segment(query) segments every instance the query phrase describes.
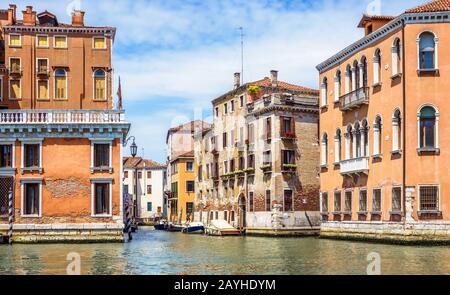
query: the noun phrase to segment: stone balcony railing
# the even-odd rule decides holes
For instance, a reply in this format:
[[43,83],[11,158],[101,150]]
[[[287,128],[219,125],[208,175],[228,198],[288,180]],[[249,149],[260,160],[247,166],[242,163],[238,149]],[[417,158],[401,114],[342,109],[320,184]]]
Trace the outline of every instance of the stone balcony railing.
[[119,124],[126,123],[123,111],[113,110],[0,110],[0,125],[41,124]]
[[344,160],[340,162],[340,173],[343,175],[348,175],[364,173],[365,175],[369,170],[369,157],[359,157],[361,158],[356,158],[352,159]]
[[345,95],[344,95],[340,97],[340,110],[343,111],[352,110],[350,109],[358,108],[362,105],[370,103],[369,102],[369,88],[367,87],[362,87]]

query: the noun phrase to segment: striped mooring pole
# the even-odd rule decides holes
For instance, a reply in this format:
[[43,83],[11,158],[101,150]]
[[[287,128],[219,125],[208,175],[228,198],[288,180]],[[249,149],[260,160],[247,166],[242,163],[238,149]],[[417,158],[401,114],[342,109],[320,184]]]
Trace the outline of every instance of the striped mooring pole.
[[131,217],[129,207],[129,194],[125,194],[125,204],[124,208],[125,212],[125,222],[124,233],[127,233],[128,235],[128,239],[129,241],[132,240],[131,227]]
[[13,198],[13,194],[11,190],[10,189],[8,196],[9,194],[9,228],[8,237],[8,241],[11,246],[12,243],[13,229],[14,211]]

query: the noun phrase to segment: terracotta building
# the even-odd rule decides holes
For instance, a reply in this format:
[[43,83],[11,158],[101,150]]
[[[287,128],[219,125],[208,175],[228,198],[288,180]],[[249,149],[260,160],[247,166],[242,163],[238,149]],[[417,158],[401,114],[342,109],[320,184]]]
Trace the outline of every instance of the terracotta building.
[[168,220],[173,223],[183,223],[188,220],[192,221],[194,210],[195,176],[194,165],[194,139],[198,134],[211,127],[209,123],[199,120],[196,120],[168,129],[166,140],[167,150],[167,179],[165,191],[168,216]]
[[270,77],[241,85],[239,72],[235,74],[234,89],[213,100],[214,123],[212,128],[196,138],[195,156],[197,169],[196,188],[196,220],[200,220],[207,224],[212,220],[221,219],[250,234],[271,234],[286,235],[317,234],[319,227],[319,195],[318,162],[319,158],[318,135],[318,91],[301,86],[287,83],[279,80],[277,71],[271,71]]
[[131,125],[124,120],[124,111],[113,110],[112,81],[113,72],[111,51],[116,28],[88,26],[84,24],[84,11],[73,11],[71,24],[60,23],[56,16],[47,11],[38,14],[30,5],[20,15],[15,4],[6,9],[0,9],[0,201],[0,235],[8,235],[8,192],[12,191],[14,199],[13,240],[19,242],[85,240],[92,241],[123,241],[122,159],[123,141]]
[[317,66],[320,73],[321,91],[320,137],[321,143],[321,208],[323,219],[321,231],[323,236],[410,241],[432,240],[432,241],[450,240],[450,201],[447,194],[450,190],[447,174],[450,161],[450,142],[446,136],[450,127],[450,122],[445,115],[450,71],[450,57],[447,53],[450,49],[450,0],[437,0],[409,10],[396,17],[374,16],[364,15],[359,24],[360,28],[364,29],[365,36]]

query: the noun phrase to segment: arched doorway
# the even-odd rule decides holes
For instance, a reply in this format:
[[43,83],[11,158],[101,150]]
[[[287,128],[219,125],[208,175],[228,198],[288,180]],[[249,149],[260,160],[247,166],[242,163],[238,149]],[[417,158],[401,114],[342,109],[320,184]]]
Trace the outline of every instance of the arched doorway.
[[246,199],[244,195],[242,193],[239,197],[239,226],[242,230],[243,229],[246,227]]

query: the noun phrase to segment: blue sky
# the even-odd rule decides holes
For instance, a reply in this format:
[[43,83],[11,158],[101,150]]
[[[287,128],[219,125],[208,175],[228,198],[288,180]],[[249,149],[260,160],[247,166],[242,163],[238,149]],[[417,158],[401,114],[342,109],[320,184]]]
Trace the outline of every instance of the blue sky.
[[320,0],[316,1],[304,0],[95,0],[56,1],[52,0],[27,1],[17,0],[18,10],[23,10],[26,5],[33,5],[38,12],[46,9],[56,14],[61,22],[70,22],[68,13],[73,6],[86,11],[85,23],[89,25],[106,25],[118,27],[113,58],[116,77],[121,76],[126,117],[132,124],[131,134],[136,136],[140,155],[161,162],[165,161],[165,137],[167,129],[195,117],[209,120],[212,99],[229,90],[233,84],[233,73],[240,70],[240,39],[238,27],[245,27],[245,81],[256,80],[268,76],[271,69],[279,70],[279,78],[285,81],[311,87],[318,87],[318,74],[314,66],[362,36],[363,32],[356,27],[363,12],[391,15],[398,15],[406,9],[426,2],[426,0]]

